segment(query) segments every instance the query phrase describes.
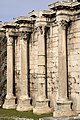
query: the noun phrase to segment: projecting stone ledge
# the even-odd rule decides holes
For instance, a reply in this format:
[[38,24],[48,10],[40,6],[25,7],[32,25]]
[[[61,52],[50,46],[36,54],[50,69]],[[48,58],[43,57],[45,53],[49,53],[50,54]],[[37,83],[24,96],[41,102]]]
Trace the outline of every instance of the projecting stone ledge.
[[56,10],[59,9],[57,10],[61,9],[65,9],[68,10],[66,9],[74,10],[74,8],[75,8],[79,9],[80,3],[80,2],[71,2],[63,1],[60,1],[56,2],[52,4],[48,5],[50,9]]
[[38,120],[80,120],[80,116],[75,116],[71,117],[51,117],[41,118]]

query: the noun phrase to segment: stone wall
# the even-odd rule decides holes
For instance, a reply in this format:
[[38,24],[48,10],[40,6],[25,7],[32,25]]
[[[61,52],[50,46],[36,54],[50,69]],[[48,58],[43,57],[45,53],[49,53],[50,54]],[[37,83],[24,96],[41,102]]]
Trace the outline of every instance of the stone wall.
[[80,89],[80,84],[79,80],[80,76],[80,68],[79,70],[80,62],[80,29],[79,24],[80,26],[80,20],[75,20],[70,26],[69,30],[68,31],[68,76],[69,84],[68,82],[69,86],[69,95],[71,100],[72,98],[73,104],[73,109],[76,109],[77,113],[78,112],[80,108],[79,107],[80,101],[79,103],[80,95],[80,91],[79,93]]
[[47,84],[48,88],[47,86],[48,97],[50,100],[51,105],[55,110],[57,97],[58,92],[57,94],[58,90],[58,27],[56,26],[51,26],[49,32],[49,34],[47,38]]

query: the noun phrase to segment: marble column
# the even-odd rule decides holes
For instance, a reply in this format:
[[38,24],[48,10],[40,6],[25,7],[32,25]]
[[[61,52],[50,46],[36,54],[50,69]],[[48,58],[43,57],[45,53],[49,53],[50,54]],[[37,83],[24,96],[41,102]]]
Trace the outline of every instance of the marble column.
[[57,110],[53,112],[53,116],[71,116],[75,114],[76,113],[71,110],[71,105],[72,101],[68,100],[67,93],[67,87],[68,83],[67,85],[68,80],[67,75],[68,74],[67,71],[67,41],[66,37],[67,39],[67,33],[66,35],[67,31],[66,27],[67,29],[67,24],[68,24],[66,20],[62,20],[58,21],[58,26],[59,30],[58,28],[59,32],[58,34],[59,36],[58,52],[58,81],[59,79],[58,93],[57,108]]
[[30,33],[26,32],[22,32],[21,37],[22,37],[21,40],[21,84],[20,82],[21,93],[20,97],[18,101],[17,110],[20,111],[28,111],[33,109],[33,108],[30,103],[31,98],[29,97],[28,92],[28,53],[27,55],[28,51],[28,41],[30,37]]
[[67,52],[66,49],[67,51],[66,45],[66,41],[67,43],[66,38],[66,28],[67,22],[65,20],[61,20],[63,21],[60,21],[59,26],[59,37],[58,52],[58,71],[59,85],[59,99],[63,100],[63,101],[67,100],[67,62],[66,55],[67,57],[66,52]]
[[15,102],[15,96],[13,94],[13,37],[8,35],[8,31],[6,31],[7,43],[7,93],[5,101],[3,105],[3,108],[10,109],[15,108],[16,107]]
[[37,95],[36,104],[35,108],[33,109],[33,113],[38,114],[42,114],[51,112],[51,108],[49,108],[48,103],[49,101],[46,97],[46,79],[45,66],[46,68],[45,62],[45,58],[46,60],[45,55],[45,33],[46,35],[45,30],[45,26],[39,26],[38,29],[38,35],[39,33],[38,38],[38,91]]

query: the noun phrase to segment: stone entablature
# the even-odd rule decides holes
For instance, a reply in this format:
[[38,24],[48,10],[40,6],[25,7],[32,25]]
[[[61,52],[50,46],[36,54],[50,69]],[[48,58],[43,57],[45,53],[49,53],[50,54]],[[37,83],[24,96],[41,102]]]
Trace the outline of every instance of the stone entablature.
[[[80,3],[78,2],[72,2],[68,1],[70,2],[57,2],[49,5],[50,10],[48,11],[45,10],[37,12],[34,11],[29,13],[30,17],[20,17],[15,19],[14,22],[9,23],[9,22],[3,24],[0,29],[0,42],[3,37],[7,40],[6,47],[8,48],[6,49],[7,53],[6,58],[7,56],[7,91],[6,89],[7,94],[2,108],[11,109],[15,108],[19,111],[26,111],[33,110],[33,113],[38,114],[42,114],[50,112],[53,112],[53,116],[70,116],[80,114],[80,84],[79,80],[80,74],[80,40],[80,9],[79,11]],[[2,70],[0,67],[0,75],[2,76],[1,72]],[[0,77],[0,81],[2,81],[2,77]],[[1,50],[0,57],[2,52]],[[1,61],[0,59],[0,63],[1,65]]]

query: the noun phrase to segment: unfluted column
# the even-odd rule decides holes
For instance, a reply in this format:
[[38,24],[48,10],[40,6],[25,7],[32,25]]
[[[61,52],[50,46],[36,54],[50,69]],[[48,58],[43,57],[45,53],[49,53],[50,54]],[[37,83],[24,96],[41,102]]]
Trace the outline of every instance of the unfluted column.
[[18,102],[17,110],[22,111],[28,111],[33,109],[33,108],[30,103],[31,98],[29,97],[28,92],[28,57],[29,57],[27,53],[28,53],[28,41],[30,37],[30,33],[24,32],[23,32],[21,36],[22,37],[21,40],[21,81],[20,86],[21,90],[21,94],[19,99]]
[[58,34],[59,36],[58,52],[58,77],[59,81],[58,94],[57,106],[57,110],[53,112],[53,115],[56,116],[70,116],[74,114],[75,113],[71,111],[71,105],[72,101],[69,101],[67,95],[67,87],[68,83],[67,85],[68,80],[67,75],[68,75],[67,70],[67,41],[66,37],[67,39],[67,33],[66,35],[67,31],[66,27],[67,29],[67,24],[68,24],[66,20],[60,20],[62,21],[58,21],[58,26],[59,30],[58,28],[59,32]]
[[3,108],[10,109],[15,108],[16,107],[15,102],[15,98],[13,94],[13,37],[10,37],[8,34],[8,32],[6,32],[7,42],[7,93],[5,101],[3,105]]
[[51,110],[48,105],[49,100],[46,98],[46,77],[45,68],[46,66],[45,61],[46,57],[45,59],[46,55],[45,57],[45,34],[46,34],[45,30],[45,26],[39,26],[38,29],[39,33],[38,38],[38,90],[36,104],[35,108],[33,109],[33,113],[40,114],[48,113],[52,111]]
[[67,62],[66,55],[67,57],[66,52],[67,52],[66,43],[67,42],[66,39],[66,30],[67,22],[65,20],[61,20],[63,21],[60,21],[59,26],[59,37],[58,52],[58,71],[59,85],[59,93],[58,91],[59,95],[59,99],[63,101],[67,100]]

